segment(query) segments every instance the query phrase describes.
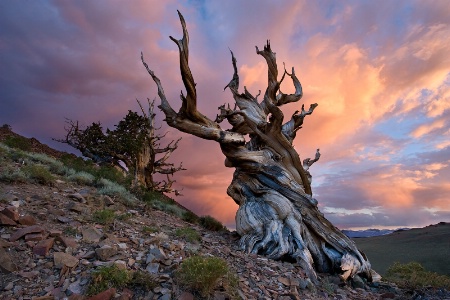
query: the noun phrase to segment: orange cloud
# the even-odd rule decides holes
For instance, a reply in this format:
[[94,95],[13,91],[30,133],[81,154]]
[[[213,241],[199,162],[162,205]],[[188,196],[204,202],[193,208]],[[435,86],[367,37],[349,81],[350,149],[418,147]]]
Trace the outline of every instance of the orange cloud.
[[418,138],[424,135],[429,133],[434,130],[437,129],[443,128],[445,125],[445,120],[443,119],[439,119],[429,124],[425,124],[421,125],[411,132],[411,135],[416,138]]

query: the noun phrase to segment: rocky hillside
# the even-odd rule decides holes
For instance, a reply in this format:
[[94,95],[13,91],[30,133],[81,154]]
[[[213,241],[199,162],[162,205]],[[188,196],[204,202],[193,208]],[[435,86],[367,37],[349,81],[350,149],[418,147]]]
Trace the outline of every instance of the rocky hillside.
[[200,225],[197,217],[159,199],[140,198],[123,189],[118,189],[116,183],[74,170],[51,157],[15,150],[0,143],[0,299],[32,299],[36,300],[65,299],[303,299],[422,299],[442,299],[450,296],[445,290],[414,291],[400,289],[393,284],[384,282],[368,283],[356,276],[351,282],[343,283],[338,276],[320,275],[321,284],[315,287],[297,264],[270,260],[262,256],[246,254],[236,248],[238,237],[235,233],[204,222]]

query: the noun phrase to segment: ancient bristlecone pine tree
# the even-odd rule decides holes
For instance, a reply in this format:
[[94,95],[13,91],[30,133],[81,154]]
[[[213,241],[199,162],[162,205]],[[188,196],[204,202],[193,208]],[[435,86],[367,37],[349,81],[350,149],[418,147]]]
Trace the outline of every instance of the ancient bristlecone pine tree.
[[[116,125],[114,130],[108,130],[104,131],[100,123],[95,123],[85,128],[80,128],[78,121],[67,120],[67,125],[65,129],[67,133],[65,139],[53,139],[60,142],[65,143],[77,149],[86,157],[100,165],[108,165],[113,166],[125,173],[134,176],[134,184],[149,190],[165,193],[174,193],[179,196],[180,192],[172,187],[175,181],[171,177],[178,171],[185,170],[182,165],[176,166],[168,161],[172,153],[177,149],[180,139],[171,142],[165,147],[160,147],[160,141],[165,135],[156,134],[155,125],[154,102],[148,99],[148,113],[145,112],[140,102],[138,101],[142,114],[131,111]],[[162,174],[168,180],[156,180],[157,174]]]
[[[318,150],[314,159],[305,159],[302,163],[292,143],[306,116],[312,113],[318,104],[311,104],[309,109],[295,112],[287,122],[283,123],[285,117],[279,107],[286,104],[298,102],[302,97],[302,87],[292,67],[291,74],[285,70],[279,82],[275,53],[271,49],[269,41],[262,51],[256,47],[256,53],[266,60],[268,68],[268,85],[261,102],[244,87],[244,93],[239,93],[239,79],[235,58],[232,52],[233,77],[226,87],[231,91],[235,102],[235,107],[223,106],[219,107],[220,112],[214,121],[197,111],[197,98],[196,85],[188,63],[188,34],[183,16],[179,13],[183,34],[181,41],[170,37],[178,46],[182,79],[187,92],[181,94],[182,104],[178,114],[171,106],[167,100],[160,80],[148,66],[141,55],[142,62],[158,87],[158,94],[161,100],[160,108],[164,113],[167,124],[181,131],[209,140],[218,142],[223,153],[226,157],[225,166],[235,168],[234,176],[227,192],[239,206],[236,216],[236,229],[241,238],[239,244],[242,249],[248,252],[262,254],[274,259],[288,259],[297,261],[313,281],[317,281],[316,272],[339,273],[344,280],[357,274],[371,279],[371,266],[364,254],[359,251],[353,242],[327,220],[318,209],[316,199],[312,198],[310,167],[320,156]],[[286,76],[291,78],[295,87],[295,94],[285,94],[280,91],[280,84]],[[226,119],[232,126],[232,130],[223,130],[218,124]],[[249,137],[246,143],[245,135]]]

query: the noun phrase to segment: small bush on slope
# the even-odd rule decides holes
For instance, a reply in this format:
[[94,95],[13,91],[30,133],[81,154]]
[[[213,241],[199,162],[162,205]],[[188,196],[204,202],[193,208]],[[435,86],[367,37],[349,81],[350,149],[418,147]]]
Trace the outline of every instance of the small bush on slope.
[[101,178],[98,182],[100,188],[98,191],[99,194],[102,194],[110,196],[117,196],[129,204],[131,204],[136,201],[136,197],[129,192],[126,188],[118,184],[107,179]]
[[210,216],[201,216],[199,220],[200,225],[206,229],[213,231],[217,231],[224,230],[225,228],[221,222]]
[[430,286],[438,288],[443,288],[450,289],[450,277],[427,271],[423,267],[420,263],[414,262],[403,264],[396,262],[387,270],[387,274],[384,279],[395,283],[404,288],[421,288],[425,286]]
[[32,144],[31,146],[31,142],[26,138],[18,136],[9,136],[3,141],[5,142],[3,143],[12,148],[16,148],[24,151],[28,151],[31,150]]
[[126,286],[130,281],[132,277],[129,271],[120,269],[115,265],[110,266],[104,266],[99,268],[92,273],[92,279],[90,284],[88,288],[87,295],[91,296],[99,293],[107,289],[112,287],[117,288],[122,288]]
[[99,210],[94,212],[93,215],[93,220],[98,223],[104,225],[109,224],[113,222],[116,216],[113,210],[107,209],[103,209],[105,210]]
[[195,242],[199,242],[201,239],[201,237],[197,231],[189,227],[184,227],[186,228],[179,228],[175,231],[175,235],[179,237],[183,237],[184,238],[188,241],[193,243]]
[[206,257],[194,256],[184,260],[176,274],[177,279],[182,286],[193,291],[199,292],[203,297],[207,297],[212,291],[220,279],[228,273],[228,267],[226,261],[223,259],[215,257]]
[[41,165],[33,164],[35,165],[29,165],[22,167],[22,171],[26,174],[28,178],[40,184],[47,185],[52,185],[55,179],[48,169]]

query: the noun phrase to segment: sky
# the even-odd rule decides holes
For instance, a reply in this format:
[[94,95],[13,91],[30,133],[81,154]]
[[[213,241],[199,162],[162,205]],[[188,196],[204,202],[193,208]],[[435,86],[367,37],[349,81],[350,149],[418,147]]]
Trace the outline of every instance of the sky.
[[[140,62],[141,50],[147,62],[161,80],[170,103],[177,109],[180,105],[179,94],[183,87],[179,71],[178,48],[168,37],[182,38],[177,9],[185,16],[190,37],[190,66],[197,85],[199,110],[213,120],[221,104],[233,102],[231,92],[223,89],[234,75],[229,49],[235,53],[241,82],[253,95],[266,88],[267,68],[264,59],[255,53],[255,46],[262,48],[268,39],[277,57],[279,72],[293,67],[303,86],[304,96],[299,103],[288,105],[283,109],[287,117],[304,104],[318,103],[316,110],[307,118],[294,143],[301,158],[314,157],[315,149],[320,148],[322,156],[311,168],[313,193],[326,217],[341,229],[420,227],[442,221],[450,222],[450,9],[447,0],[435,1],[236,1],[113,1],[53,1],[0,1],[0,124],[10,124],[14,131],[27,137],[33,137],[59,150],[75,151],[51,139],[64,137],[65,117],[87,125],[100,121],[105,128],[113,128],[130,110],[139,111],[136,100],[157,99],[157,88]],[[172,154],[171,162],[182,163],[187,170],[176,174],[176,184],[183,194],[175,199],[199,215],[209,214],[233,229],[237,205],[225,194],[234,170],[224,167],[224,157],[217,143],[180,133],[164,124],[161,112],[157,111],[157,124],[161,125],[160,134],[167,131],[166,142],[182,137],[178,150]],[[288,80],[281,86],[284,93],[292,92],[293,88]]]

